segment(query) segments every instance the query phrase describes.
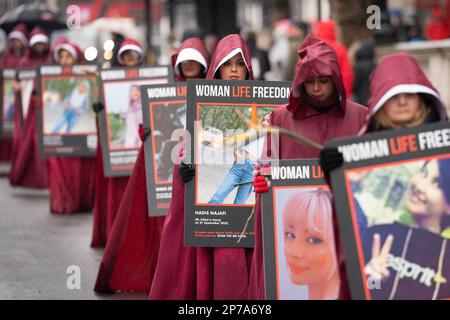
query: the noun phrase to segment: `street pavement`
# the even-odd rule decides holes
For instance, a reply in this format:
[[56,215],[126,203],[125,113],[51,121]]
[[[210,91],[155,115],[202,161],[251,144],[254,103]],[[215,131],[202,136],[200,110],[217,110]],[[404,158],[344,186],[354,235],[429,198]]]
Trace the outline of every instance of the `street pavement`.
[[146,299],[146,293],[122,293],[111,295],[97,295],[93,290],[103,250],[90,248],[93,218],[92,213],[68,215],[52,215],[49,211],[48,190],[32,190],[20,188],[12,188],[6,176],[8,169],[6,165],[0,165],[0,300],[7,299],[76,299],[80,300],[101,299]]

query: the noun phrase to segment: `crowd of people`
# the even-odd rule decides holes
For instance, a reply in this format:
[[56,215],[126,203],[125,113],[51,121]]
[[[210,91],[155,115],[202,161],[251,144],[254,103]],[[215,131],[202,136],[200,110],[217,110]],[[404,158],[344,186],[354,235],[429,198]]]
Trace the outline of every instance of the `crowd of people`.
[[[261,194],[270,190],[270,185],[254,160],[245,164],[245,170],[252,170],[253,188],[245,190],[245,200],[252,190],[256,193],[255,218],[255,248],[187,247],[183,246],[185,184],[196,176],[195,166],[182,162],[186,152],[181,149],[179,163],[173,167],[172,199],[166,217],[149,217],[145,171],[144,146],[141,147],[132,173],[129,177],[105,177],[100,143],[95,157],[41,158],[38,152],[37,123],[37,109],[41,107],[41,100],[34,89],[25,125],[16,127],[12,140],[4,138],[0,143],[0,161],[11,161],[10,185],[41,189],[48,188],[50,192],[50,211],[54,214],[69,214],[94,210],[92,247],[105,247],[94,290],[100,292],[147,291],[150,299],[231,299],[265,299],[264,281]],[[445,105],[413,57],[405,53],[391,54],[382,58],[377,66],[374,64],[373,43],[369,42],[362,45],[358,53],[355,68],[351,66],[345,47],[337,42],[335,27],[333,21],[317,22],[307,34],[295,34],[290,42],[281,36],[290,25],[288,21],[282,21],[274,27],[280,35],[270,54],[272,64],[266,80],[281,80],[280,75],[290,74],[293,81],[288,104],[278,108],[263,120],[268,124],[289,130],[323,145],[329,139],[362,135],[383,130],[391,130],[447,120]],[[174,52],[171,58],[177,83],[188,79],[255,80],[253,64],[256,57],[260,57],[250,36],[248,44],[238,33],[222,37],[215,47],[214,53],[210,56],[202,38],[187,38]],[[25,25],[19,24],[9,34],[9,47],[0,60],[0,68],[34,67],[41,64],[70,65],[83,62],[83,58],[79,45],[62,38],[51,48],[48,34],[36,26],[29,35]],[[311,194],[308,201],[321,201],[328,206],[333,223],[327,226],[331,235],[328,241],[334,253],[334,281],[327,294],[318,294],[318,286],[309,288],[312,297],[350,299],[345,262],[334,210],[331,210],[329,194]],[[326,176],[343,164],[342,155],[335,149],[318,150],[307,145],[300,144],[287,136],[281,136],[275,145],[267,135],[264,142],[268,156],[276,148],[280,159],[319,159]],[[140,44],[132,39],[126,39],[121,45],[116,58],[120,66],[133,67],[144,64],[144,53]],[[142,127],[132,127],[133,118],[143,118],[136,113],[138,101],[133,100],[127,118],[127,130],[135,131],[143,142],[152,133]],[[80,106],[66,109],[60,125],[67,123],[68,131],[77,111],[85,101],[75,93],[68,98],[67,104]],[[308,209],[311,204],[294,199],[291,206],[302,206]],[[92,106],[97,114],[105,107],[96,101]],[[284,221],[299,219],[287,211]],[[80,83],[80,92],[92,89],[84,83]],[[449,190],[444,188],[444,200],[450,202]],[[262,63],[258,68],[259,75],[265,70]],[[16,110],[15,123],[20,122]],[[287,249],[286,257],[294,255]],[[296,48],[291,56],[293,44]]]

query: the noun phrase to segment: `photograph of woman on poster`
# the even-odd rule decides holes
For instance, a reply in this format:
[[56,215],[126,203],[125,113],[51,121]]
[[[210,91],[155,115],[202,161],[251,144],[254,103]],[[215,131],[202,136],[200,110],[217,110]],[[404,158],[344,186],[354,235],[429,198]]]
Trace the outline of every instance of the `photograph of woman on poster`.
[[88,111],[89,105],[90,105],[89,98],[90,83],[86,80],[78,81],[78,85],[73,89],[68,97],[63,101],[62,105],[64,110],[52,131],[54,134],[60,132],[64,125],[67,125],[66,129],[66,133],[72,133],[74,127],[77,123],[81,115]]
[[[404,195],[404,208],[398,220],[391,224],[381,224],[370,227],[364,241],[366,266],[364,270],[368,279],[379,283],[378,288],[384,286],[387,290],[372,290],[374,298],[385,299],[433,299],[450,296],[450,288],[448,284],[449,269],[450,258],[446,254],[450,248],[446,245],[450,236],[450,158],[426,160],[419,171],[411,178],[409,186]],[[405,276],[407,271],[402,272],[401,266],[405,266],[408,262],[422,268],[428,268],[433,273],[429,280],[425,281],[425,270],[422,276],[421,271],[412,277]],[[428,290],[418,287],[419,291],[409,290],[414,286],[424,285]],[[415,241],[421,245],[413,245]]]
[[143,122],[142,115],[142,107],[140,85],[133,85],[130,87],[129,98],[129,105],[127,110],[125,123],[126,127],[125,131],[125,147],[132,148],[138,147],[141,145],[141,141],[139,137],[138,130],[139,124]]
[[[208,203],[223,203],[229,194],[237,187],[237,192],[233,204],[245,204],[250,195],[253,190],[253,167],[263,151],[265,138],[265,134],[260,133],[258,134],[255,130],[249,129],[246,134],[249,137],[257,137],[241,148],[238,148],[236,144],[233,150],[234,162],[232,166],[214,194],[211,198]],[[264,114],[261,118],[259,126],[262,129],[267,128],[270,124],[270,112]]]
[[[278,259],[282,260],[282,254],[285,260],[277,265],[287,264],[287,273],[289,277],[288,285],[279,280],[280,284],[279,299],[298,299],[323,300],[338,299],[340,280],[336,254],[332,215],[332,199],[331,192],[320,189],[305,191],[296,191],[287,195],[286,192],[293,189],[281,189],[277,192],[276,197],[287,196],[284,207],[282,211],[282,216],[277,219],[281,225],[283,232],[278,234]],[[292,284],[296,286],[307,286],[307,296],[300,297],[285,294],[289,291],[282,287],[292,286]],[[283,271],[278,270],[279,279]]]

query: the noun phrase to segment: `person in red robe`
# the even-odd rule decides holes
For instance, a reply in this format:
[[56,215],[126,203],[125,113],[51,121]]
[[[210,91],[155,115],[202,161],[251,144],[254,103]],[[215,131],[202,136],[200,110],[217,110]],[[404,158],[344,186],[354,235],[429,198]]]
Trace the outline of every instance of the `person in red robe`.
[[[322,144],[328,139],[355,135],[363,126],[367,111],[366,107],[348,100],[339,67],[338,58],[332,47],[323,41],[310,35],[305,40],[298,51],[299,58],[288,104],[272,112],[271,125],[283,128],[297,133],[317,143]],[[255,244],[251,272],[248,299],[264,299],[265,295],[264,279],[261,198],[259,193],[268,191],[267,180],[257,172],[254,183],[257,198],[255,210]],[[266,141],[266,156],[282,159],[294,159],[319,158],[320,151],[308,145],[302,144],[284,135],[280,135],[278,142],[272,142],[269,135]],[[334,216],[333,220],[341,282],[340,297],[348,297],[348,291],[344,264],[336,218]]]
[[[91,247],[105,247],[109,236],[123,195],[128,181],[129,177],[113,177],[109,178],[104,175],[102,152],[99,135],[96,157],[97,158],[94,203],[94,215],[93,234],[91,242]],[[139,42],[133,39],[127,38],[122,43],[118,51],[117,58],[119,66],[134,67],[141,65],[144,59],[144,53]],[[97,112],[101,111],[104,107],[100,104],[95,104],[93,109]]]
[[[35,84],[28,111],[23,133],[17,146],[13,146],[15,155],[11,165],[10,182],[11,186],[17,186],[30,188],[43,189],[48,187],[48,177],[46,164],[46,160],[40,157],[38,149],[37,120],[37,116],[36,109],[41,106],[40,98],[36,94],[36,84]],[[18,67],[29,68],[35,67],[42,64],[51,63],[51,58],[49,52],[49,36],[37,25],[31,32],[29,44],[31,48],[24,57],[19,62]]]
[[348,56],[348,52],[345,46],[337,41],[336,32],[336,28],[334,20],[327,20],[325,21],[318,21],[313,24],[313,34],[318,38],[324,41],[334,49],[336,53],[338,59],[339,67],[343,83],[346,93],[346,97],[351,97],[353,86],[354,75],[353,74],[353,68],[351,64]]
[[[48,175],[50,199],[50,209],[52,214],[67,214],[90,211],[93,207],[95,186],[95,172],[96,164],[95,157],[52,157],[48,159]],[[53,58],[55,62],[63,66],[71,65],[84,62],[81,50],[77,45],[63,38],[56,43],[53,50]]]
[[[26,55],[28,46],[28,33],[27,28],[25,24],[21,23],[21,24],[16,25],[8,35],[8,44],[9,44],[7,49],[0,58],[0,68],[14,68],[18,67],[20,60]],[[17,128],[15,126],[14,133],[13,138],[9,137],[2,137],[0,140],[0,162],[8,161],[12,160],[13,146],[13,141],[16,134]],[[14,118],[19,117],[16,111],[15,113]],[[15,120],[15,125],[17,125]]]
[[[174,170],[172,198],[163,231],[157,265],[149,297],[151,299],[185,299],[189,300],[234,299],[243,299],[247,297],[248,278],[252,249],[238,248],[183,247],[184,224],[184,196],[185,188],[184,183],[192,179],[195,174],[193,166],[182,164]],[[238,34],[231,34],[220,40],[213,55],[206,79],[240,80],[253,79],[250,53],[246,43]]]
[[[120,290],[127,291],[149,291],[152,281],[158,255],[161,235],[165,217],[149,217],[145,169],[144,146],[142,145],[119,208],[105,251],[100,267],[95,288],[96,292],[111,292]],[[172,56],[172,64],[174,68],[177,82],[184,81],[189,78],[204,78],[208,67],[208,52],[201,39],[195,38],[189,38],[183,42]],[[145,140],[144,132],[141,132],[141,139]]]
[[[430,82],[417,62],[411,55],[404,53],[394,53],[382,57],[371,76],[369,103],[369,109],[364,125],[359,132],[359,136],[369,133],[406,128],[414,128],[426,124],[448,121],[447,109],[438,92]],[[404,255],[402,248],[403,236],[412,231],[412,237],[418,236],[418,229],[407,225],[399,221],[389,224],[381,224],[374,226],[367,226],[367,218],[356,200],[358,226],[365,254],[366,265],[365,274],[381,280],[383,284],[380,290],[375,289],[371,291],[372,299],[388,299],[390,295],[396,299],[409,299],[413,296],[421,296],[423,300],[445,292],[445,286],[441,285],[436,292],[434,286],[424,286],[421,291],[418,283],[414,283],[414,279],[399,280],[393,288],[394,278],[398,275],[394,269],[388,270],[386,261],[382,259],[375,259],[369,254],[376,252],[377,247],[389,248],[394,256]],[[448,238],[445,223],[441,224],[445,219],[445,203],[449,203],[445,196],[439,197],[435,193],[443,195],[448,189],[445,185],[445,178],[440,181],[446,175],[448,159],[442,159],[434,164],[438,165],[434,172],[425,170],[421,175],[420,186],[415,188],[415,202],[406,201],[405,214],[410,215],[411,220],[423,229],[421,234],[428,232],[441,234],[443,238]],[[329,176],[330,172],[341,166],[343,162],[343,157],[336,148],[326,148],[321,152],[320,159],[321,166],[325,174]],[[411,263],[418,263],[416,259],[425,256],[419,253],[411,255],[413,250],[407,250],[411,258]],[[432,216],[427,215],[427,208],[435,209]],[[411,288],[419,289],[419,295]],[[426,196],[432,193],[433,198]],[[441,178],[438,173],[441,172]]]

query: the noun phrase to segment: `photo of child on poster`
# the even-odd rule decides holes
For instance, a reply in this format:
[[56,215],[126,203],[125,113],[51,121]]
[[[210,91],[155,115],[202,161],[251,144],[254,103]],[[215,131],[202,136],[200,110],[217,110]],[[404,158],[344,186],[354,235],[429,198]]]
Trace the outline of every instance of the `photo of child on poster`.
[[171,182],[173,173],[172,152],[178,143],[178,141],[172,140],[172,133],[176,130],[185,128],[186,124],[186,103],[168,103],[156,104],[156,103],[152,105],[153,116],[153,135],[155,147],[155,158],[157,167],[156,170],[157,175],[156,180],[158,182]]
[[[199,154],[204,164],[199,165],[198,203],[243,205],[247,204],[254,204],[255,200],[252,193],[253,187],[253,166],[263,153],[265,136],[264,128],[269,128],[271,108],[259,107],[254,110],[248,107],[202,106],[200,110],[200,119],[202,126],[198,143]],[[258,124],[258,131],[247,126],[234,110],[239,110],[248,118],[252,118],[252,112],[257,114]],[[217,160],[218,164],[208,164],[204,163],[213,160]]]
[[95,90],[94,91],[95,78],[91,76],[87,77],[79,77],[67,79],[45,79],[43,85],[43,92],[44,130],[44,134],[79,134],[96,132],[96,124],[95,115],[90,106],[94,100]]
[[154,84],[155,80],[138,80],[134,81],[126,81],[110,82],[104,83],[104,93],[105,105],[107,112],[107,118],[111,149],[138,149],[141,145],[141,141],[139,137],[138,130],[139,124],[143,121],[142,116],[141,85]]
[[450,246],[446,245],[450,237],[450,161],[448,157],[420,160],[365,170],[349,170],[345,173],[349,179],[354,206],[354,214],[358,220],[366,223],[357,223],[364,255],[364,272],[367,278],[372,299],[442,299],[450,297]]
[[278,299],[285,300],[329,300],[338,298],[340,281],[335,246],[332,215],[332,196],[329,190],[318,188],[292,187],[274,187],[274,201],[273,205],[276,224],[276,236],[275,243],[277,255],[277,285]]

